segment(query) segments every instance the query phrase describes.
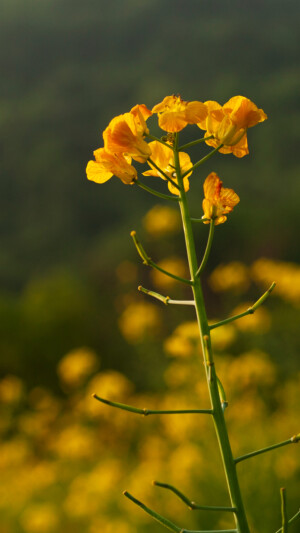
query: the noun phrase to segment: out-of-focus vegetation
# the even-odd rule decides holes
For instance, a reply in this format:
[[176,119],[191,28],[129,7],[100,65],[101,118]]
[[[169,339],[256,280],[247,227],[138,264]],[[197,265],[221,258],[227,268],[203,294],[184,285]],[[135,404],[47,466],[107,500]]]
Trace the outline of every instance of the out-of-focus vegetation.
[[[298,231],[299,205],[299,50],[298,35],[299,5],[298,0],[229,1],[202,2],[119,0],[108,2],[92,0],[1,0],[0,37],[0,124],[1,146],[0,219],[0,324],[1,470],[0,523],[3,533],[86,533],[161,529],[119,495],[126,488],[184,527],[225,526],[224,517],[190,513],[170,495],[150,485],[153,477],[176,485],[200,503],[226,504],[223,475],[210,421],[203,417],[142,418],[108,409],[89,397],[92,392],[142,407],[203,407],[207,399],[197,353],[193,311],[163,306],[136,292],[138,283],[178,298],[187,296],[186,290],[166,283],[167,279],[139,265],[128,232],[139,228],[151,257],[182,276],[186,267],[183,257],[184,244],[176,214],[159,205],[153,210],[153,200],[137,187],[125,187],[116,178],[101,187],[85,180],[85,167],[94,150],[102,144],[101,133],[111,118],[140,102],[152,106],[168,94],[181,93],[184,99],[225,101],[238,93],[250,98],[268,113],[268,121],[249,134],[250,155],[238,161],[232,156],[218,155],[192,177],[189,198],[193,215],[201,217],[202,181],[214,169],[239,195],[242,201],[224,227],[218,227],[204,283],[209,316],[215,321],[247,307],[275,280],[278,284],[267,303],[252,316],[214,332],[219,369],[229,398],[228,420],[234,449],[237,455],[287,438],[299,431],[299,265]],[[254,532],[279,528],[279,486],[287,485],[289,512],[299,508],[299,447],[292,445],[240,464],[241,482]],[[207,228],[196,226],[200,254],[204,250]],[[199,152],[191,151],[193,161]]]

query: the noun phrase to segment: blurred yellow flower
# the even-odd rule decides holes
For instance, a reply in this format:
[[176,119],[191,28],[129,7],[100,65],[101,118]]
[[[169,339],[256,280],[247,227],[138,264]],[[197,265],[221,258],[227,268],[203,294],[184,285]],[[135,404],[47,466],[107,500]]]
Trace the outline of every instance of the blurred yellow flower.
[[265,287],[275,280],[277,281],[276,294],[279,294],[283,299],[296,305],[300,305],[300,267],[297,263],[286,262],[264,258],[262,258],[253,263],[251,270],[252,275],[254,280],[260,283]]
[[31,505],[25,509],[21,516],[21,523],[25,531],[29,533],[51,533],[55,531],[58,526],[58,522],[57,509],[52,504],[46,503],[37,503]]
[[[173,182],[178,183],[175,168],[174,154],[172,148],[169,148],[156,140],[148,144],[151,149],[151,159]],[[179,152],[179,161],[182,174],[189,170],[193,165],[188,154],[184,152]],[[144,174],[142,175],[159,177],[166,181],[165,176],[155,168],[149,160],[147,162],[151,169],[142,173]],[[171,193],[179,195],[179,190],[168,180],[168,187]],[[185,191],[189,191],[189,181],[188,179],[191,174],[191,172],[183,178],[183,182]]]
[[221,292],[229,290],[232,290],[239,293],[243,293],[249,288],[250,284],[250,280],[249,269],[242,263],[238,261],[233,261],[226,264],[221,264],[217,266],[210,276],[209,281],[210,285],[215,292]]
[[207,115],[207,108],[202,102],[196,101],[188,102],[182,100],[180,96],[173,95],[164,97],[162,102],[154,106],[151,113],[158,113],[159,125],[163,130],[170,132],[179,132],[188,124],[196,124],[205,119]]
[[159,332],[161,323],[160,311],[156,305],[146,302],[135,302],[129,304],[122,314],[119,320],[119,327],[123,335],[129,343],[134,343],[139,342],[147,337],[155,335]]
[[86,379],[89,376],[99,367],[99,359],[94,351],[88,348],[79,348],[71,351],[62,358],[58,364],[57,369],[58,374],[63,384],[72,387],[79,387]]
[[23,394],[24,390],[23,383],[21,379],[14,375],[8,375],[0,381],[0,398],[1,402],[9,404],[17,403],[21,398]]
[[105,148],[100,148],[94,151],[95,161],[89,161],[86,169],[87,177],[90,180],[101,184],[106,182],[114,175],[122,180],[122,182],[126,184],[133,184],[137,176],[137,171],[131,164],[131,157],[120,154],[109,153]]
[[79,423],[75,423],[65,426],[60,432],[58,431],[52,437],[52,441],[49,441],[49,448],[56,453],[59,458],[63,458],[74,461],[93,458],[97,447],[97,443],[93,431],[89,428]]
[[227,348],[233,343],[236,338],[236,330],[235,326],[231,324],[227,324],[222,326],[223,327],[216,328],[211,331],[212,344],[214,349],[218,351],[222,351]]
[[240,96],[235,96],[222,106],[214,101],[210,101],[204,102],[208,110],[208,115],[205,120],[199,121],[198,125],[200,129],[206,130],[205,138],[214,135],[214,138],[207,140],[206,143],[211,146],[216,147],[221,144],[225,145],[219,151],[224,154],[231,153],[238,157],[242,157],[249,153],[246,133],[248,128],[266,120],[267,116],[262,109],[258,109],[256,105],[247,98]]
[[[125,400],[132,391],[133,390],[133,386],[126,376],[114,370],[106,370],[99,373],[92,378],[88,385],[88,394],[91,395],[96,392],[100,396],[112,400],[121,401]],[[99,404],[93,399],[93,403],[99,407]]]
[[[175,256],[171,256],[162,260],[157,263],[159,267],[171,273],[184,278],[189,276],[188,269],[186,263],[179,257]],[[151,275],[152,281],[155,286],[160,289],[168,289],[174,286],[174,284],[178,283],[176,280],[157,270],[152,270]]]
[[124,114],[113,118],[103,133],[104,142],[104,146],[107,151],[116,154],[121,154],[132,157],[136,161],[143,163],[151,156],[151,150],[149,146],[142,137],[148,132],[143,114],[140,110]]
[[161,236],[177,232],[180,228],[180,217],[179,212],[174,209],[167,206],[160,205],[156,205],[151,209],[150,209],[143,219],[143,224],[146,230],[149,234],[157,236]]
[[240,200],[237,194],[232,189],[224,188],[223,189],[222,182],[215,172],[211,172],[205,180],[203,188],[205,197],[202,204],[204,213],[203,220],[204,218],[204,223],[209,223],[212,219],[216,225],[223,223],[227,220],[226,214],[230,213]]

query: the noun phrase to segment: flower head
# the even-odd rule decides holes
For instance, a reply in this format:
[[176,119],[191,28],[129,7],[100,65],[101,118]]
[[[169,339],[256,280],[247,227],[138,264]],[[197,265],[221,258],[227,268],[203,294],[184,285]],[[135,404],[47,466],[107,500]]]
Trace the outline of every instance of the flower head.
[[159,126],[164,130],[168,132],[179,132],[188,124],[195,124],[205,120],[207,113],[206,105],[201,102],[196,101],[190,102],[183,101],[180,96],[171,95],[173,96],[166,96],[162,102],[153,107],[152,113],[157,113],[159,118]]
[[267,116],[262,109],[258,109],[256,105],[250,100],[242,96],[235,96],[228,101],[223,107],[215,101],[209,101],[205,102],[208,112],[206,119],[199,122],[198,125],[200,129],[206,130],[205,138],[213,135],[214,138],[206,140],[206,143],[211,146],[216,147],[221,144],[225,145],[219,151],[222,153],[232,153],[239,158],[249,153],[246,133],[248,128],[266,120]]
[[104,143],[105,149],[109,152],[132,156],[130,157],[139,162],[144,163],[152,153],[148,145],[142,137],[149,132],[145,121],[147,107],[139,105],[141,106],[135,106],[130,113],[126,113],[113,118],[103,133]]
[[226,214],[230,213],[233,210],[234,206],[238,204],[240,200],[237,194],[232,189],[224,188],[222,186],[222,182],[215,172],[211,172],[207,177],[204,183],[204,193],[205,197],[202,204],[204,213],[203,220],[204,218],[204,223],[209,223],[212,219],[216,225],[223,223],[227,220]]
[[125,157],[121,154],[114,154],[107,151],[103,148],[100,148],[94,151],[95,161],[89,161],[86,169],[87,177],[88,179],[97,183],[104,183],[110,179],[114,175],[120,178],[123,183],[128,184],[132,184],[137,176],[137,170],[130,164],[131,160],[130,156]]
[[[173,182],[177,183],[177,178],[175,168],[174,154],[172,148],[169,148],[156,140],[148,144],[151,149],[151,161],[147,160],[151,169],[143,173],[143,175],[159,177],[165,180],[165,176],[150,162],[153,161]],[[184,152],[179,152],[179,159],[181,171],[183,173],[193,166],[188,154]],[[179,195],[178,189],[168,180],[168,187],[171,193]],[[185,191],[189,190],[189,182],[188,178],[192,173],[188,173],[183,179]]]

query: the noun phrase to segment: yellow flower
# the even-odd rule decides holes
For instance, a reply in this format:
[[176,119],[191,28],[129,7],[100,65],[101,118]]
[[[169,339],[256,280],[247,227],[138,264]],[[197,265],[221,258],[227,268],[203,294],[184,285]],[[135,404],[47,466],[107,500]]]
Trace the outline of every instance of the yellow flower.
[[204,102],[208,110],[208,115],[205,120],[200,121],[198,125],[200,129],[206,130],[205,138],[214,135],[214,138],[206,141],[207,144],[214,147],[225,144],[219,151],[226,154],[231,153],[238,157],[242,157],[249,153],[246,133],[248,128],[266,120],[267,116],[262,109],[258,109],[256,105],[250,100],[242,96],[235,96],[228,101],[223,107],[215,101],[210,101]]
[[100,148],[94,151],[95,161],[89,161],[86,169],[87,177],[88,179],[97,183],[104,183],[110,179],[114,175],[120,178],[123,183],[128,184],[132,184],[137,176],[136,169],[130,165],[131,159],[130,157],[123,157],[122,154],[114,154],[107,151],[103,148]]
[[[169,148],[156,140],[148,144],[152,151],[151,160],[171,179],[177,184],[177,178],[175,168],[174,154],[172,148]],[[193,166],[188,154],[184,152],[179,152],[179,161],[182,174]],[[146,176],[155,176],[167,180],[161,172],[159,172],[148,160],[148,163],[151,169],[142,174]],[[168,181],[168,187],[171,193],[179,195],[179,191],[172,183]],[[189,190],[189,181],[188,179],[191,174],[191,172],[183,178],[184,187],[185,191]]]
[[237,194],[232,189],[224,188],[222,186],[222,182],[215,172],[211,172],[207,177],[204,183],[204,192],[205,198],[202,203],[204,214],[203,218],[205,223],[209,223],[210,220],[214,220],[216,225],[223,223],[227,220],[226,214],[230,213],[233,210],[234,206],[238,204],[240,200]]
[[130,156],[137,161],[143,163],[151,156],[151,150],[148,144],[144,141],[143,136],[149,132],[145,120],[146,112],[143,106],[135,106],[131,112],[120,115],[112,119],[108,126],[103,133],[104,145],[106,150],[115,154],[121,154]]
[[207,113],[207,109],[204,103],[198,101],[188,102],[182,100],[180,96],[171,95],[164,98],[162,102],[153,107],[152,113],[158,113],[159,122],[159,126],[164,130],[168,132],[179,132],[188,124],[195,124],[205,120]]

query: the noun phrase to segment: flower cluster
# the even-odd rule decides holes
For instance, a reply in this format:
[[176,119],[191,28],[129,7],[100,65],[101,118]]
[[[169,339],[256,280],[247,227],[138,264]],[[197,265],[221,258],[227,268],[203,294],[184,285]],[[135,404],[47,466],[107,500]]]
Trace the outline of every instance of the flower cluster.
[[[193,165],[187,153],[177,149],[178,133],[189,124],[193,124],[206,131],[204,137],[188,143],[186,147],[205,141],[205,143],[223,154],[231,153],[239,158],[248,154],[247,129],[267,119],[267,115],[250,100],[242,96],[235,96],[222,106],[214,101],[202,102],[198,101],[186,102],[177,94],[166,97],[150,111],[144,104],[133,107],[129,112],[113,118],[103,133],[104,147],[94,151],[95,160],[89,162],[87,166],[87,178],[98,183],[104,183],[114,175],[126,184],[139,183],[136,168],[131,164],[132,160],[142,163],[148,163],[150,169],[141,173],[145,176],[155,176],[167,181],[169,190],[172,194],[180,196],[182,190],[189,191],[189,178],[193,171],[201,164],[202,160]],[[240,200],[233,190],[223,188],[221,180],[214,172],[206,178],[204,185],[205,200],[203,200],[204,224],[214,220],[216,225],[225,222],[227,215]],[[150,134],[146,121],[152,114],[157,114],[159,127],[168,133],[167,138],[157,138]],[[146,142],[147,136],[151,142]]]

